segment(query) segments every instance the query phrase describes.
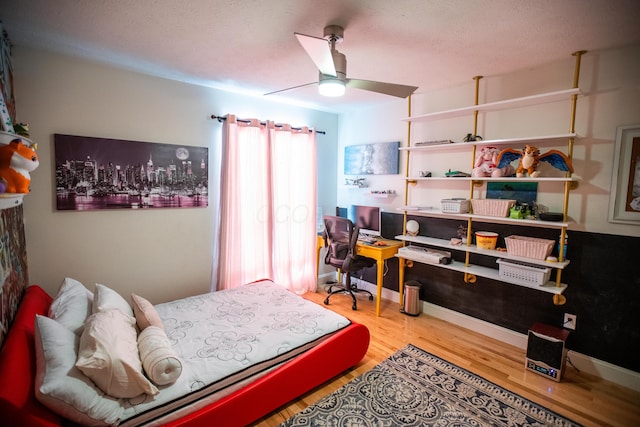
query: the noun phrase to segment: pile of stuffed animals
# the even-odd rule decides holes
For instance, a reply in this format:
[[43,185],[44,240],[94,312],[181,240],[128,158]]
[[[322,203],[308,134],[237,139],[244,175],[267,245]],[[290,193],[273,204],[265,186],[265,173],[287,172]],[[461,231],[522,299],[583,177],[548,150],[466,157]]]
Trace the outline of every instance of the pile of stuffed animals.
[[[538,167],[541,161],[548,162],[552,166],[564,172],[573,172],[571,161],[565,154],[557,150],[551,150],[541,155],[539,150],[536,146],[526,145],[523,150],[516,150],[509,148],[499,150],[497,147],[489,146],[482,147],[476,157],[472,174],[473,177],[507,177],[515,175],[517,177],[524,177],[526,173],[530,178],[535,178],[539,176]],[[511,164],[515,160],[519,160],[519,164],[515,170]]]

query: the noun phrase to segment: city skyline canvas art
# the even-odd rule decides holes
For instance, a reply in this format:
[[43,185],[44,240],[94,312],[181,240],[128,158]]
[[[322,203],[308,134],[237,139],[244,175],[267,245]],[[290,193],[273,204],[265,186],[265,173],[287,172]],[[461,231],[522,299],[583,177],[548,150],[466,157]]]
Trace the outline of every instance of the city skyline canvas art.
[[58,210],[140,209],[163,208],[208,207],[208,148],[191,146],[133,141],[59,134],[54,134],[55,161],[56,205]]

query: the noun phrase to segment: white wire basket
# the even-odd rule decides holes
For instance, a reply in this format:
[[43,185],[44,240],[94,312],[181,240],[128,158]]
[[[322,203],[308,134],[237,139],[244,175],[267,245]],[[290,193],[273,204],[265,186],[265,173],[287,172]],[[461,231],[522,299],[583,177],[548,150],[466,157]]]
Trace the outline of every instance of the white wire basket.
[[551,274],[551,269],[546,267],[529,265],[527,264],[515,262],[510,260],[499,259],[496,261],[499,265],[499,277],[505,281],[518,284],[543,285],[548,282]]
[[452,199],[441,199],[441,209],[443,213],[468,213],[470,208],[470,201],[467,199],[457,198]]

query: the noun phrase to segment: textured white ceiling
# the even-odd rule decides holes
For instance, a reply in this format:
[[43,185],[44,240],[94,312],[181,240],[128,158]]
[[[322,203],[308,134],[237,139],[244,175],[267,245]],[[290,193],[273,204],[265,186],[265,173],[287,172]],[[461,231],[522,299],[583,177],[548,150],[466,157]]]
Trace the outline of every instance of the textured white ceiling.
[[[572,52],[583,49],[593,51],[640,42],[640,0],[252,0],[0,0],[0,18],[15,48],[27,46],[93,59],[149,74],[257,95],[318,80],[317,70],[294,36],[294,32],[322,37],[323,28],[330,24],[344,26],[346,39],[337,47],[348,59],[347,77],[419,86],[419,93],[470,82],[473,75],[498,75],[568,58]],[[333,99],[319,97],[316,85],[270,96],[274,99],[288,99],[323,110],[339,112],[367,104],[388,102],[394,98],[350,88],[345,98]]]

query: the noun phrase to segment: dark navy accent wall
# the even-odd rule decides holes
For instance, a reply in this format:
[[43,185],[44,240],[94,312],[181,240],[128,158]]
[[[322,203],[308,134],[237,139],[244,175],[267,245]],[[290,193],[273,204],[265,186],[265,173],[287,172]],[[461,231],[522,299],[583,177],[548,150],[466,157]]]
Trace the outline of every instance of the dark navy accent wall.
[[[464,284],[463,273],[418,263],[405,271],[405,280],[416,280],[422,284],[420,299],[524,334],[534,322],[542,322],[560,327],[565,313],[577,314],[577,329],[571,332],[567,344],[569,349],[640,373],[640,360],[635,349],[640,347],[640,238],[569,230],[567,256],[571,263],[562,272],[562,282],[569,285],[564,294],[567,300],[566,305],[553,305],[552,294],[523,287],[479,277],[475,284]],[[501,235],[497,245],[504,247],[504,236],[519,234],[558,240],[560,231],[551,229],[512,227],[506,225],[474,223],[474,230],[496,231]],[[454,220],[409,216],[420,223],[420,234],[448,239],[456,236],[457,227],[463,222]],[[382,237],[391,238],[402,233],[403,215],[386,212],[382,216]],[[385,287],[398,291],[397,259],[388,260],[389,270],[385,277]],[[471,262],[498,268],[494,258],[474,255]],[[375,266],[364,273],[364,279],[371,283],[376,283]],[[453,250],[454,258],[463,261],[465,253]],[[553,254],[558,255],[555,246]]]

